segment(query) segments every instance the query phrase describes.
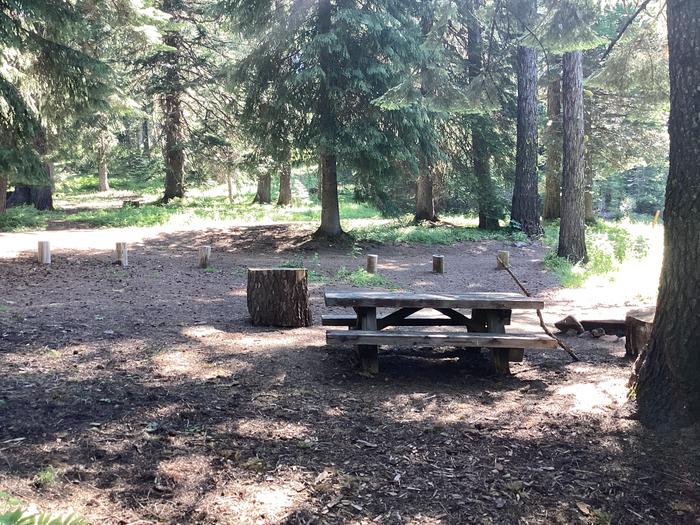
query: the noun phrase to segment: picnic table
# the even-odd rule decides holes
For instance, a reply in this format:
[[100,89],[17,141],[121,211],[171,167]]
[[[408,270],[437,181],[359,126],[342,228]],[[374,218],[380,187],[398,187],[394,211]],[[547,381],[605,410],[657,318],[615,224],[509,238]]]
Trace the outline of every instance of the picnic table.
[[[466,348],[488,348],[491,352],[491,360],[494,370],[499,373],[510,373],[509,362],[520,361],[526,348],[555,349],[558,342],[543,334],[506,334],[505,327],[510,324],[512,310],[535,310],[544,308],[544,300],[511,293],[466,293],[462,294],[440,293],[417,293],[362,291],[327,291],[325,295],[325,304],[330,307],[349,307],[354,309],[354,314],[322,315],[322,324],[326,326],[347,326],[351,330],[329,330],[326,335],[328,344],[346,343],[354,345],[358,352],[363,371],[372,374],[378,373],[378,345],[408,345],[424,347],[454,346]],[[393,327],[414,327],[418,326],[437,327],[446,326],[461,327],[466,330],[421,331],[417,330],[384,330]],[[378,317],[377,308],[392,308],[392,312]],[[426,309],[436,310],[440,315],[423,315],[419,312]]]

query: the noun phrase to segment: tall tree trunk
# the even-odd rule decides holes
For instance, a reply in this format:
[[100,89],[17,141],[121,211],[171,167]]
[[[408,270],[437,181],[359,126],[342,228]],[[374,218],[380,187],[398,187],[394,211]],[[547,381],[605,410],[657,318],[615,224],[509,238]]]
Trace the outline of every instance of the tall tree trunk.
[[591,224],[595,223],[595,217],[593,207],[593,177],[592,154],[591,140],[592,128],[591,120],[592,116],[590,111],[584,111],[584,198],[585,220],[586,224]]
[[264,173],[259,175],[257,185],[257,191],[253,201],[253,203],[264,204],[271,204],[271,175],[268,171]]
[[[170,30],[165,33],[162,43],[174,49],[166,53],[165,91],[163,97],[163,109],[164,123],[163,128],[165,141],[163,150],[165,169],[165,190],[163,202],[167,202],[174,198],[181,198],[185,196],[185,181],[184,120],[181,97],[184,91],[180,71],[179,55],[182,42],[182,36],[178,30]],[[163,0],[162,9],[165,13],[172,14],[177,0]]]
[[[520,45],[517,49],[517,125],[515,181],[512,201],[511,220],[515,223],[529,236],[535,236],[543,233],[540,221],[540,207],[538,191],[538,176],[537,169],[538,147],[537,98],[537,61],[536,50]],[[533,23],[536,16],[536,0],[523,1],[522,18],[528,25]]]
[[226,178],[228,195],[228,199],[230,204],[233,204],[234,200],[233,189],[233,179],[231,175],[231,171],[230,167],[229,167],[226,172]]
[[291,204],[292,200],[291,171],[291,164],[289,160],[285,160],[280,165],[280,174],[279,193],[277,203],[278,206],[287,206]]
[[7,207],[7,203],[8,177],[4,174],[0,174],[0,214],[5,213]]
[[563,124],[563,167],[560,232],[559,237],[558,256],[566,258],[573,262],[586,261],[584,191],[584,134],[582,68],[582,53],[578,51],[564,53],[562,62]]
[[[322,46],[320,51],[319,62],[320,68],[324,74],[320,81],[317,111],[319,117],[321,141],[319,157],[322,181],[321,196],[322,209],[320,226],[315,235],[319,237],[334,238],[342,236],[343,232],[340,222],[337,181],[336,134],[337,123],[333,105],[330,95],[330,83],[333,77],[334,64],[328,47]],[[319,35],[326,35],[331,32],[332,14],[332,8],[330,0],[318,0],[318,16],[317,29]]]
[[544,205],[543,218],[548,219],[555,219],[560,217],[561,186],[562,154],[561,113],[561,78],[558,71],[556,75],[552,75],[547,87],[547,115],[548,119],[546,136],[547,148],[546,177]]
[[98,139],[99,141],[97,149],[97,161],[99,185],[99,192],[105,192],[109,190],[107,159],[107,153],[108,145],[105,136],[101,133]]
[[142,122],[142,140],[143,156],[149,156],[150,154],[149,119],[144,118]]
[[[433,222],[437,220],[435,208],[434,187],[431,164],[425,153],[427,148],[423,141],[419,139],[418,149],[419,169],[418,176],[416,180],[416,190],[414,222],[429,221]],[[429,96],[433,91],[430,70],[422,63],[420,72],[421,76],[421,83],[420,90],[423,97]],[[424,15],[421,18],[421,28],[423,37],[426,38],[432,27],[432,17]]]
[[[499,229],[501,215],[496,198],[496,194],[490,173],[490,154],[488,143],[484,137],[482,131],[488,124],[488,120],[483,118],[476,118],[471,127],[472,145],[472,159],[477,186],[479,205],[479,228],[490,230]],[[483,68],[483,49],[481,29],[476,13],[481,4],[481,0],[465,0],[465,7],[468,13],[468,50],[469,76],[473,79],[481,73]]]
[[435,212],[435,205],[433,191],[433,182],[427,168],[422,168],[416,183],[416,210],[414,218],[414,222],[429,221],[433,222],[437,220],[437,216]]
[[698,313],[698,298],[700,294],[700,244],[698,240],[700,220],[700,118],[700,97],[697,90],[700,85],[700,2],[684,0],[668,0],[667,8],[671,104],[669,124],[670,146],[670,166],[667,184],[664,220],[665,242],[663,263],[655,319],[647,354],[640,371],[636,388],[640,420],[646,425],[661,429],[689,425],[700,421],[700,319]]

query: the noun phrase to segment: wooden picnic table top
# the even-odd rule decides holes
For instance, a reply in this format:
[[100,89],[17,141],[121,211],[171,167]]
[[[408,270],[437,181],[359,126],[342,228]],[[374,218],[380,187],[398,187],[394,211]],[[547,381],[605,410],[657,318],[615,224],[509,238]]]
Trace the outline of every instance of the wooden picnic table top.
[[496,309],[508,310],[517,309],[544,309],[544,303],[542,299],[528,297],[515,293],[494,293],[486,292],[455,294],[447,293],[417,293],[395,292],[361,291],[329,291],[325,293],[326,306],[367,307],[439,308]]

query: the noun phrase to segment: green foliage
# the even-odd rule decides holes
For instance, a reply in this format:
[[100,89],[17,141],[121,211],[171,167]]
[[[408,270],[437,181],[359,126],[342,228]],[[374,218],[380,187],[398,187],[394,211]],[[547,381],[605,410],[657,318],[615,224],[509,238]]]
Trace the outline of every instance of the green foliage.
[[349,233],[359,242],[373,242],[385,244],[450,244],[466,241],[495,240],[523,240],[522,232],[517,232],[505,229],[494,231],[487,231],[472,227],[445,225],[431,226],[424,224],[415,224],[406,219],[401,219],[390,222],[353,228]]
[[347,268],[343,266],[338,271],[335,276],[335,279],[349,283],[356,287],[372,287],[385,288],[391,290],[397,290],[398,288],[397,284],[391,279],[377,273],[373,274],[368,273],[364,268],[360,267],[353,271],[348,270]]
[[586,234],[586,242],[589,261],[585,264],[578,264],[574,265],[567,260],[556,255],[556,247],[558,236],[558,222],[553,222],[545,226],[545,243],[550,249],[544,259],[545,267],[554,274],[564,287],[575,288],[583,286],[589,277],[610,274],[616,271],[622,263],[631,257],[641,259],[649,253],[649,241],[644,235],[638,235],[633,239],[629,231],[624,227],[620,225],[598,221],[595,225],[588,227]]
[[39,487],[46,487],[53,484],[56,480],[56,470],[52,465],[48,465],[48,466],[39,472],[34,478],[34,484]]

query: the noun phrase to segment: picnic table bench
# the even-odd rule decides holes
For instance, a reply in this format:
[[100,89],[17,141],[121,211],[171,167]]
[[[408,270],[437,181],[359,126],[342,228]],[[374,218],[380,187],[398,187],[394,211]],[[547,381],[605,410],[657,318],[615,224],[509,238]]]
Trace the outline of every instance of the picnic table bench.
[[[363,371],[372,374],[378,373],[378,345],[408,345],[426,347],[455,346],[465,348],[490,348],[492,365],[497,373],[509,373],[509,362],[522,360],[524,349],[556,349],[557,341],[543,334],[505,334],[505,326],[510,324],[512,309],[538,310],[544,307],[543,300],[512,293],[493,293],[439,294],[363,291],[330,291],[325,293],[325,302],[327,306],[353,307],[355,314],[331,314],[322,316],[322,325],[327,326],[347,326],[350,330],[329,330],[326,335],[327,344],[353,344],[357,349]],[[465,331],[429,331],[383,330],[392,327],[416,327],[463,326]],[[392,312],[381,316],[377,315],[377,308],[394,308]],[[422,315],[425,309],[435,310],[441,315]],[[465,313],[457,309],[470,309],[470,317]]]

